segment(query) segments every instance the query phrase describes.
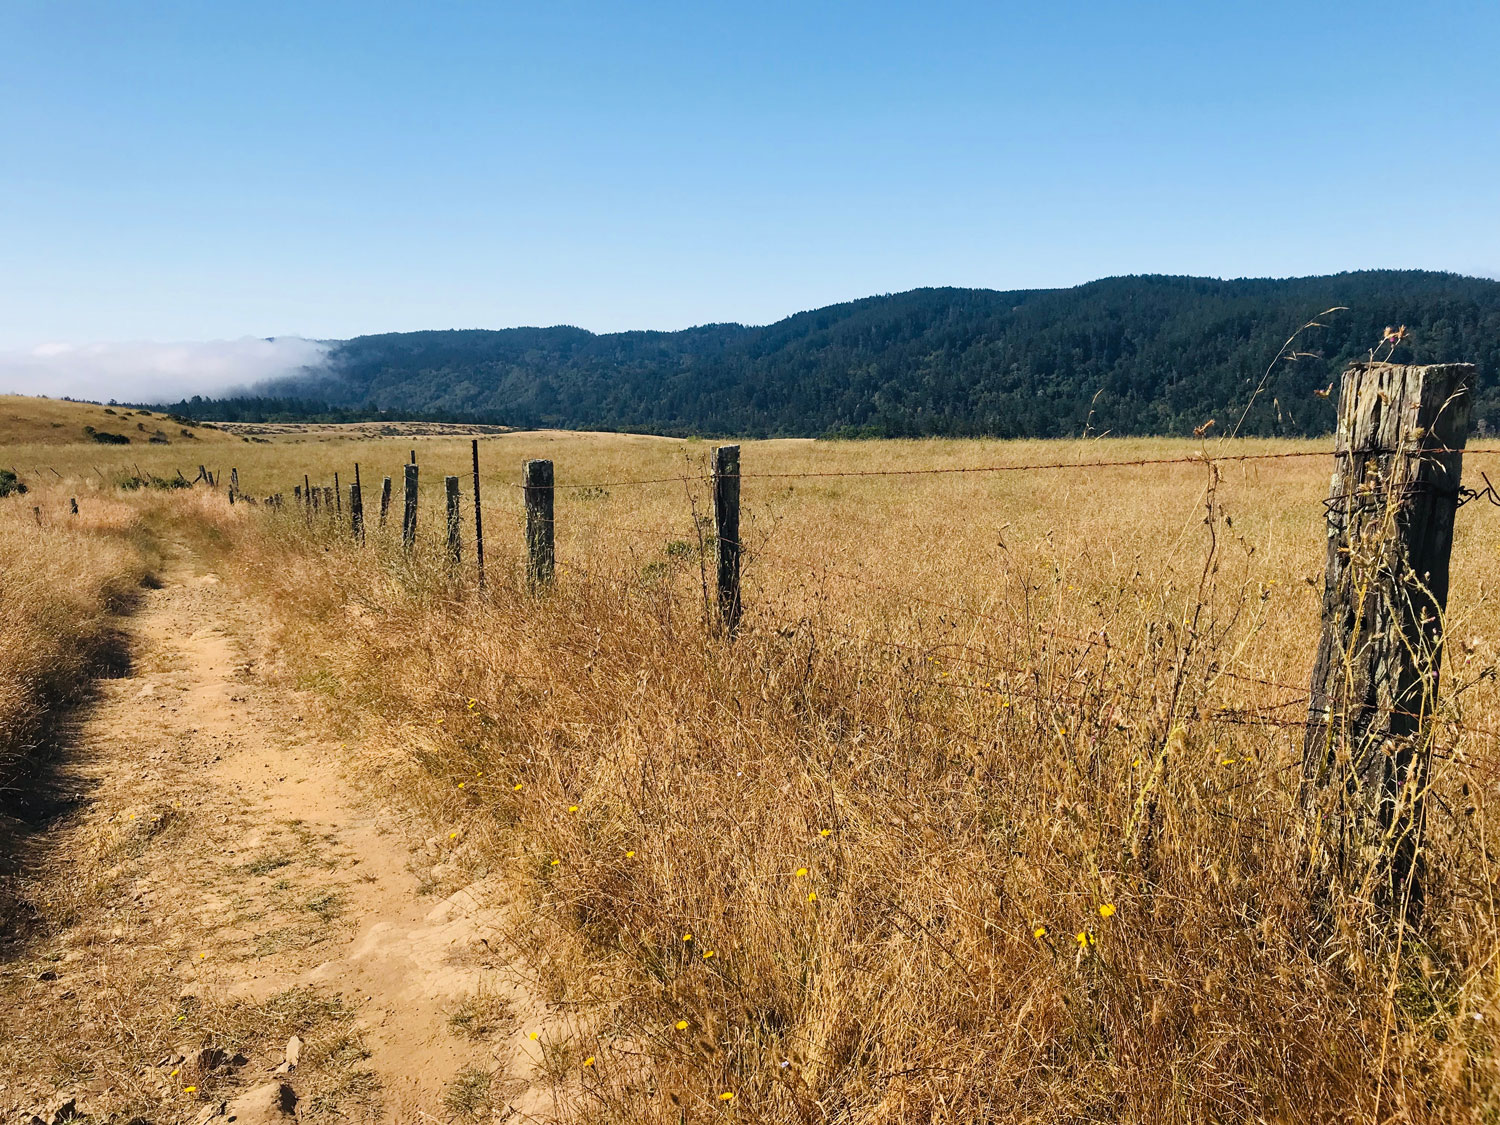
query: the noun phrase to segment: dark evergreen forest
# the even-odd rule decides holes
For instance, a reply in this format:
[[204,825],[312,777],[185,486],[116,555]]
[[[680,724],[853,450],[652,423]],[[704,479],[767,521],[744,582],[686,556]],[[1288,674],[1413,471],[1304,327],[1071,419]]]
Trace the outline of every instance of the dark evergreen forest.
[[1406,325],[1410,336],[1394,357],[1408,362],[1473,361],[1481,368],[1476,417],[1500,429],[1500,282],[1424,271],[1366,271],[1322,277],[1225,281],[1160,275],[1111,278],[1064,290],[999,291],[943,288],[872,297],[798,314],[762,328],[721,323],[675,332],[640,331],[601,335],[571,327],[433,331],[365,336],[334,344],[327,366],[259,389],[260,399],[190,400],[171,408],[204,419],[417,417],[485,421],[520,426],[759,436],[1077,435],[1083,433],[1186,434],[1213,417],[1220,430],[1230,428],[1289,335],[1314,317],[1324,323],[1297,338],[1297,358],[1276,363],[1241,432],[1305,436],[1330,430],[1336,396],[1318,397],[1348,361],[1367,357],[1386,325]]

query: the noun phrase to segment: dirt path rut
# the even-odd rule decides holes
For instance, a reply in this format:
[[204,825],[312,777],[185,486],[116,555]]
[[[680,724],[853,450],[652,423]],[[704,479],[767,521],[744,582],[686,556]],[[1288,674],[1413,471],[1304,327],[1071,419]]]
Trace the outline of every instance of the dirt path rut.
[[[242,1089],[267,1080],[286,1080],[299,1094],[299,1118],[550,1120],[556,1108],[532,1031],[549,1021],[505,940],[506,914],[497,889],[477,884],[440,899],[422,874],[442,859],[448,840],[416,838],[394,813],[374,805],[340,774],[338,745],[325,743],[303,719],[304,698],[260,675],[253,620],[181,547],[130,623],[135,661],[130,675],[107,682],[80,727],[60,783],[77,810],[49,830],[29,892],[35,923],[3,951],[4,1003],[16,1015],[73,1006],[91,1057],[59,1073],[57,1036],[43,1030],[0,1061],[18,1071],[0,1090],[0,1108],[26,1115],[45,1098],[76,1096],[84,1114],[150,1109],[150,1121],[199,1120]],[[295,1071],[283,1057],[288,1029],[309,1044]]]

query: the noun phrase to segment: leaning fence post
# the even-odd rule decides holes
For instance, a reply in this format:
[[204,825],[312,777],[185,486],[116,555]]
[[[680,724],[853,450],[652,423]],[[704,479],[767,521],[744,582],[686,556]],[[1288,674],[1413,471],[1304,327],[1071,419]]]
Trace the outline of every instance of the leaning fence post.
[[359,465],[355,463],[355,479],[350,488],[351,534],[363,544],[365,536],[362,497],[362,488]]
[[413,548],[416,536],[417,516],[418,467],[414,462],[404,466],[405,477],[404,482],[403,545],[408,552]]
[[479,446],[477,438],[472,440],[473,487],[474,509],[475,546],[478,580],[478,585],[482,589],[485,583],[481,502],[480,497]]
[[1336,463],[1327,508],[1327,548],[1320,645],[1312,677],[1303,755],[1303,797],[1310,814],[1312,857],[1320,877],[1337,879],[1357,894],[1410,917],[1421,913],[1421,875],[1418,858],[1449,581],[1449,564],[1475,368],[1467,364],[1420,366],[1357,362],[1343,375],[1336,434]]
[[235,502],[240,490],[239,485],[238,471],[236,467],[232,467],[228,495],[229,502],[232,506]]
[[456,567],[461,561],[461,532],[459,478],[455,476],[445,476],[447,549],[450,562]]
[[715,448],[713,478],[714,508],[717,538],[717,585],[721,627],[726,635],[732,636],[737,628],[741,614],[740,476],[738,445],[728,445]]
[[379,527],[382,531],[386,525],[392,490],[392,479],[387,475],[383,480],[380,499],[379,518]]
[[554,470],[552,460],[527,460],[524,467],[524,497],[526,513],[526,534],[528,553],[528,580],[533,587],[552,582],[555,560],[554,537]]

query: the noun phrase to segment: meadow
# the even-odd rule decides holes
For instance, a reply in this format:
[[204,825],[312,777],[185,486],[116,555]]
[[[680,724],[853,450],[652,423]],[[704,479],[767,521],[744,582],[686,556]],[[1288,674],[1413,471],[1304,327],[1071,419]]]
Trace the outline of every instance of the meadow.
[[[841,1122],[1491,1120],[1500,1110],[1494,1040],[1500,991],[1489,798],[1496,795],[1496,613],[1489,568],[1500,546],[1500,517],[1479,503],[1459,512],[1435,778],[1425,841],[1428,904],[1420,927],[1393,941],[1351,887],[1319,893],[1307,878],[1308,825],[1297,796],[1307,679],[1317,641],[1329,472],[1326,442],[1125,440],[1059,441],[747,442],[742,445],[745,622],[732,643],[714,627],[708,442],[603,434],[521,432],[481,437],[487,585],[476,585],[471,540],[456,570],[440,550],[442,476],[462,479],[465,535],[472,536],[467,440],[282,436],[199,447],[11,444],[6,453],[24,480],[53,479],[40,503],[47,557],[67,549],[68,496],[77,495],[83,521],[126,508],[159,533],[187,538],[270,620],[290,678],[312,690],[370,792],[458,841],[450,861],[508,888],[524,921],[512,936],[570,1028],[542,1046],[578,1120]],[[524,581],[520,465],[533,456],[556,462],[558,579],[539,591]],[[355,542],[343,518],[310,518],[291,500],[294,483],[349,483],[360,464],[368,540]],[[280,510],[186,490],[118,485],[195,472],[200,460],[252,497],[283,494]],[[400,469],[414,447],[423,478],[419,546],[410,556],[398,544]],[[31,495],[0,501],[11,535],[34,519]],[[397,492],[388,527],[378,526],[379,480],[391,475]],[[1495,461],[1473,453],[1467,477]]]

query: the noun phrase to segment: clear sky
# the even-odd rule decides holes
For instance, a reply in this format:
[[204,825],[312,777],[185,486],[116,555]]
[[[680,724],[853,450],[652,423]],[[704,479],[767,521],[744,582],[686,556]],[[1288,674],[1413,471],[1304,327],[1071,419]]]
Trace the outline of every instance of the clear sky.
[[1367,267],[1430,267],[1492,276],[1500,271],[1500,2],[1417,3],[1079,2],[642,3],[269,0],[0,0],[0,351],[0,384],[40,344],[63,356],[100,341],[203,341],[292,334],[325,339],[389,330],[569,323],[597,330],[768,320],[837,300],[928,285],[1055,287],[1128,272],[1282,276]]

